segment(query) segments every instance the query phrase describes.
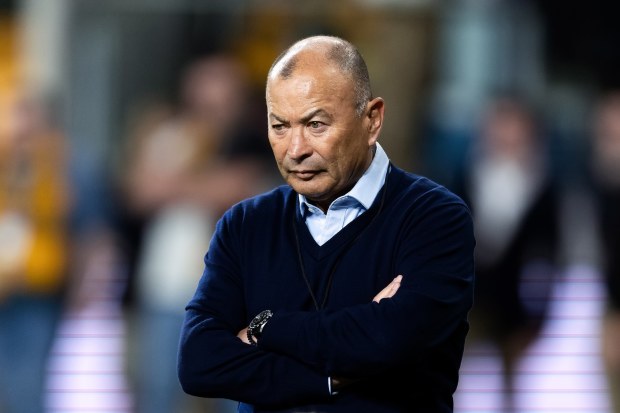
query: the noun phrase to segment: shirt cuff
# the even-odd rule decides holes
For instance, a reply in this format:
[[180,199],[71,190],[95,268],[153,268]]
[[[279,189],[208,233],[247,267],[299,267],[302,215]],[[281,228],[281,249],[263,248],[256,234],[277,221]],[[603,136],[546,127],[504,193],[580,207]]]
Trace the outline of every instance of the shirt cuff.
[[332,395],[336,395],[339,393],[336,391],[332,391],[332,382],[331,377],[328,377],[328,386],[329,394]]

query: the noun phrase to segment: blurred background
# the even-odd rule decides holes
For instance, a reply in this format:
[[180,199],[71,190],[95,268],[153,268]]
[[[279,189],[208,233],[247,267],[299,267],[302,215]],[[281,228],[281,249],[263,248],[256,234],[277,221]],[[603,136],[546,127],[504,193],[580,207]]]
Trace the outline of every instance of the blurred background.
[[217,218],[234,203],[282,183],[266,139],[264,84],[272,60],[291,42],[312,34],[338,34],[357,45],[368,63],[375,95],[386,99],[387,117],[380,141],[395,165],[430,177],[461,195],[472,207],[478,241],[476,299],[454,410],[463,412],[620,412],[620,29],[617,6],[612,1],[502,0],[344,0],[340,1],[248,0],[0,0],[0,412],[232,412],[236,405],[224,400],[202,400],[183,395],[176,379],[176,348],[184,309],[202,272],[202,260]]

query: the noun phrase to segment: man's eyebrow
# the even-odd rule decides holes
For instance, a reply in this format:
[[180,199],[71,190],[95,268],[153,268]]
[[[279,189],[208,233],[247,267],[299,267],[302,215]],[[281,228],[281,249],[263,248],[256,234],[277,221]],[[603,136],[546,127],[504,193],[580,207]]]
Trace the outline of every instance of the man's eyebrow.
[[326,111],[324,109],[318,108],[320,109],[317,109],[305,116],[301,119],[302,123],[305,123],[309,121],[314,117],[318,115],[322,115],[327,117],[331,119],[331,115]]
[[[332,118],[330,114],[326,111],[323,109],[319,108],[302,117],[301,119],[301,123],[307,123],[313,118],[318,115],[325,116],[331,119]],[[289,121],[273,113],[270,113],[269,116],[271,119],[275,119],[277,121],[285,124],[289,124]]]
[[289,122],[275,114],[271,113],[270,112],[269,117],[278,121],[279,122],[283,123],[287,123]]

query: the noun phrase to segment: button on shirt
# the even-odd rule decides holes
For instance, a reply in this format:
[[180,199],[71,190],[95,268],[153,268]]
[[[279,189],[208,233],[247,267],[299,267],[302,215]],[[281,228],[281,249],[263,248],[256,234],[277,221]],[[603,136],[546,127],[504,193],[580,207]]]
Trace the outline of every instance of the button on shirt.
[[319,208],[309,203],[304,195],[299,194],[299,201],[302,215],[311,234],[319,246],[323,245],[343,228],[370,208],[384,183],[389,164],[389,159],[379,143],[376,143],[376,149],[374,157],[368,169],[349,192],[333,201],[329,207],[326,214]]

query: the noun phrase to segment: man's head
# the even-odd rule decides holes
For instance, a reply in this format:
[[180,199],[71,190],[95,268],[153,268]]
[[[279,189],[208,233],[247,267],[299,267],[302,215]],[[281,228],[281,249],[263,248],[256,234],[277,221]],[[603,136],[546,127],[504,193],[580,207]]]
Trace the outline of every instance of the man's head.
[[325,211],[333,200],[350,190],[368,167],[372,159],[372,151],[380,132],[384,115],[384,103],[382,98],[372,98],[367,68],[357,49],[349,43],[339,38],[324,36],[316,36],[299,41],[289,48],[278,57],[269,71],[266,94],[269,129],[269,140],[281,173],[289,185]]

